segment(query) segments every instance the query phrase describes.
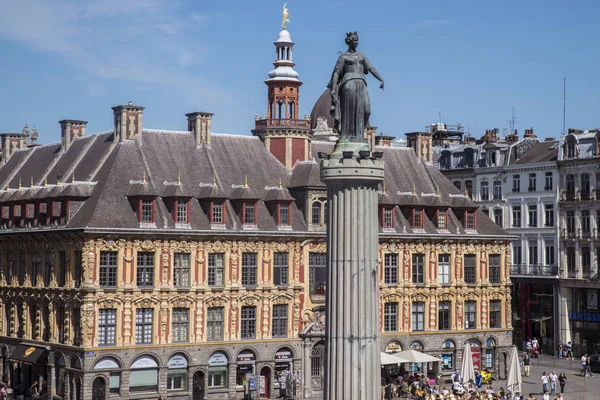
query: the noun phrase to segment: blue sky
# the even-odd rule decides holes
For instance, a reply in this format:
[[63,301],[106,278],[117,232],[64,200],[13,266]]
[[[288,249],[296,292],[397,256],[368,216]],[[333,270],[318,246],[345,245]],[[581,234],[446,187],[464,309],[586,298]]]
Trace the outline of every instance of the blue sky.
[[[361,49],[386,80],[385,92],[378,89],[375,79],[368,77],[373,108],[371,120],[379,132],[400,137],[438,120],[438,112],[447,124],[461,123],[477,138],[490,128],[506,129],[514,105],[520,133],[531,126],[541,137],[558,137],[562,131],[563,77],[567,78],[567,127],[588,128],[600,126],[600,91],[597,17],[600,13],[599,1],[472,1],[288,0],[291,22],[287,26],[296,44],[293,57],[302,82],[299,114],[309,114],[315,101],[325,88],[339,50],[344,50],[345,31],[359,31]],[[213,132],[250,134],[256,114],[266,114],[266,78],[274,57],[273,44],[280,29],[282,1],[266,0],[239,1],[179,0],[0,0],[0,132],[20,132],[25,123],[38,128],[41,144],[60,140],[59,119],[81,119],[89,121],[88,134],[112,129],[112,106],[132,101],[145,107],[144,128],[181,130],[186,128],[185,112],[214,111]]]

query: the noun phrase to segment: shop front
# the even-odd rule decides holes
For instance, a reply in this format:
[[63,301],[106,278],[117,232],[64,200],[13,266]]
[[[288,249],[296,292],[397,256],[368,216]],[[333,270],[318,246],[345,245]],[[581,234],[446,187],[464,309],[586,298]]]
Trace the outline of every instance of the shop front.
[[29,389],[36,380],[40,386],[43,382],[43,386],[44,393],[47,389],[46,385],[47,369],[46,364],[48,353],[48,347],[22,343],[17,346],[12,352],[9,357],[10,367],[13,373],[8,375],[13,379],[10,383],[14,390],[16,395],[24,395],[28,394]]
[[555,307],[555,294],[556,288],[554,283],[534,283],[514,281],[512,297],[513,301],[513,314],[514,342],[520,350],[524,350],[527,339],[537,338],[544,353],[554,354],[555,344],[555,325],[558,321],[558,307]]
[[294,357],[292,350],[286,346],[277,350],[274,356],[275,362],[275,381],[276,396],[284,398],[288,395],[292,396],[295,388],[294,369],[293,367]]
[[221,351],[215,351],[210,357],[208,363],[208,389],[222,389],[228,387],[228,372],[229,360],[227,354]]
[[571,326],[573,349],[574,354],[579,356],[585,353],[594,354],[600,353],[600,312],[598,300],[599,289],[573,289],[572,293],[573,299],[572,311],[567,315]]
[[248,349],[244,349],[239,352],[237,356],[236,377],[236,385],[238,390],[242,388],[245,397],[250,395],[250,376],[255,375],[256,373],[256,355],[253,350]]

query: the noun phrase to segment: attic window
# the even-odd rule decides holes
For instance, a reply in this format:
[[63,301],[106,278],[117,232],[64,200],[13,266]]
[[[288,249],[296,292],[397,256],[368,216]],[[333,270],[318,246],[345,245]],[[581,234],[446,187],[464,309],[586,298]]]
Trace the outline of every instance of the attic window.
[[322,203],[319,201],[314,201],[312,204],[311,210],[312,214],[311,218],[312,224],[316,225],[320,225],[322,220],[321,218],[322,208]]
[[189,222],[189,201],[185,200],[175,200],[174,207],[173,207],[175,223],[185,224]]
[[140,201],[140,215],[139,215],[141,223],[150,223],[154,222],[154,200],[144,199]]
[[35,205],[33,204],[27,204],[26,207],[26,218],[29,219],[34,219],[35,217]]
[[389,206],[385,206],[383,207],[382,208],[382,227],[385,228],[392,228],[394,225],[394,220],[393,207]]
[[244,202],[242,210],[243,215],[242,216],[243,224],[246,225],[256,225],[256,203],[254,202]]
[[476,220],[475,213],[471,211],[465,211],[464,223],[465,229],[471,230],[475,230],[476,228]]
[[290,211],[290,204],[286,203],[279,203],[278,206],[278,225],[289,225],[291,224]]
[[8,206],[2,206],[2,219],[9,219],[10,217],[10,207]]
[[423,209],[413,209],[413,228],[417,228],[422,229],[424,221],[423,220]]
[[447,210],[443,211],[438,210],[437,213],[437,225],[438,229],[447,229]]
[[223,205],[224,205],[222,200],[215,200],[211,202],[211,223],[214,224],[222,224],[224,223],[223,216]]

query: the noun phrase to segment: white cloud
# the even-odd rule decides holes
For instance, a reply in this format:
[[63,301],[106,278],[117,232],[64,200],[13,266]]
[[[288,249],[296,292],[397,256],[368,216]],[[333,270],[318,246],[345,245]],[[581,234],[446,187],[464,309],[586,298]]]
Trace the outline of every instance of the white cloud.
[[186,67],[201,63],[207,54],[206,46],[198,40],[198,31],[202,29],[204,17],[195,13],[179,15],[181,4],[179,0],[90,0],[83,2],[76,0],[32,0],[24,1],[14,0],[0,1],[2,10],[0,14],[0,38],[11,40],[37,50],[56,54],[66,62],[91,75],[93,83],[88,86],[89,95],[101,96],[105,94],[102,84],[97,79],[132,81],[155,87],[167,87],[182,96],[197,96],[198,89],[217,98],[228,98],[228,93],[194,73],[190,73]]

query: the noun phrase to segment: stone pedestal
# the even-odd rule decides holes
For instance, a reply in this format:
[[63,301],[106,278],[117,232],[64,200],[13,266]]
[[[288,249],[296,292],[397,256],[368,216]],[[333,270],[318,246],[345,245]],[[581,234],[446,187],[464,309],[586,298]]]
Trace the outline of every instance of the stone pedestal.
[[334,154],[321,162],[321,179],[328,187],[327,263],[328,273],[326,293],[326,329],[325,400],[373,400],[381,397],[380,372],[380,317],[378,275],[378,194],[377,185],[384,180],[384,165],[381,159],[356,157],[356,151],[351,158],[337,158]]

